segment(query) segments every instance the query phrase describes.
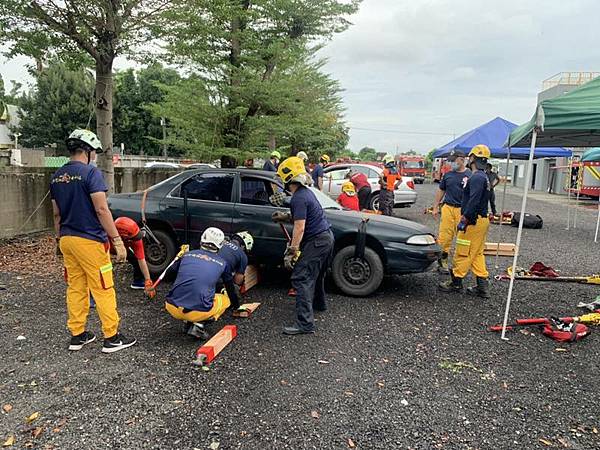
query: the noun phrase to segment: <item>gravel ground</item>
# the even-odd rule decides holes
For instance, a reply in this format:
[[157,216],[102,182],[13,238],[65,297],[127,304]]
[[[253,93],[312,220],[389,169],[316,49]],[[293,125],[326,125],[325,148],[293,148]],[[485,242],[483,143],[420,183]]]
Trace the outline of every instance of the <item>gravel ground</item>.
[[[118,274],[118,295],[123,331],[137,336],[139,345],[113,355],[100,354],[101,341],[73,354],[66,350],[68,335],[65,327],[64,282],[47,267],[53,259],[39,257],[39,273],[9,273],[10,264],[3,264],[0,280],[8,289],[0,291],[0,407],[0,444],[14,435],[14,448],[69,449],[238,449],[431,449],[600,448],[598,389],[599,333],[573,345],[560,345],[541,336],[535,328],[529,333],[512,333],[507,343],[485,327],[501,321],[508,283],[494,282],[490,301],[437,293],[437,273],[387,278],[381,290],[370,298],[348,298],[332,293],[328,312],[319,314],[315,336],[284,337],[280,326],[292,317],[293,303],[286,296],[287,282],[267,281],[250,291],[246,300],[263,302],[251,319],[236,319],[240,335],[205,372],[189,365],[198,343],[180,334],[180,326],[162,310],[160,301],[148,301],[125,286],[129,275],[124,268]],[[568,274],[588,274],[598,270],[593,241],[595,211],[580,209],[578,229],[566,232],[565,206],[535,198],[527,209],[544,217],[544,230],[526,230],[522,241],[522,266],[541,260]],[[512,316],[576,315],[578,301],[594,299],[598,291],[591,286],[524,282],[516,284]],[[435,186],[419,186],[419,203],[412,208],[396,210],[396,214],[434,226],[432,217],[421,213],[431,200]],[[493,225],[489,241],[515,242],[516,229]],[[512,260],[500,257],[500,269],[494,269],[494,258],[487,258],[493,273],[499,273]],[[507,209],[518,209],[521,199],[511,194]],[[89,328],[99,334],[100,326],[93,312]],[[40,417],[27,424],[25,419],[37,411]],[[213,330],[234,320],[225,317]],[[3,251],[5,263],[11,252]]]

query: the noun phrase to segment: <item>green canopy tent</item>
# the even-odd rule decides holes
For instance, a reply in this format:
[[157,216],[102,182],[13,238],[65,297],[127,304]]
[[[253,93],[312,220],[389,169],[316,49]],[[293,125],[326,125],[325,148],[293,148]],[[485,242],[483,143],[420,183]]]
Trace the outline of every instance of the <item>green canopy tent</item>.
[[502,339],[506,340],[506,330],[514,284],[514,276],[517,266],[528,193],[531,178],[534,152],[537,145],[545,147],[555,146],[568,147],[593,147],[600,146],[600,77],[591,81],[562,96],[543,101],[538,105],[535,113],[531,120],[521,125],[511,132],[506,143],[507,148],[529,146],[530,150],[521,208],[521,212],[516,242],[516,250],[513,260],[511,277],[506,302],[502,334]]

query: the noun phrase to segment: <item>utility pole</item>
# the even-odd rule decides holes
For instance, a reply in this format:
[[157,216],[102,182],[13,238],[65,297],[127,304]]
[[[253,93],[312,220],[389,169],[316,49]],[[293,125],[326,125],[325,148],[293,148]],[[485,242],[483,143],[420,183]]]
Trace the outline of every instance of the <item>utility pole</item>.
[[164,117],[161,117],[161,119],[160,123],[162,128],[163,140],[163,157],[166,159],[168,155],[167,153],[166,134],[166,122]]

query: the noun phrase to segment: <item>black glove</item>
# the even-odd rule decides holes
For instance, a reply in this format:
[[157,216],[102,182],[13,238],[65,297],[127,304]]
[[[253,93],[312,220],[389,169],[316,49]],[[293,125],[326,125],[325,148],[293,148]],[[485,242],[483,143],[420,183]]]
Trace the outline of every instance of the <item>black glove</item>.
[[466,231],[467,227],[468,227],[469,223],[468,219],[464,216],[461,216],[461,218],[457,228],[458,231]]

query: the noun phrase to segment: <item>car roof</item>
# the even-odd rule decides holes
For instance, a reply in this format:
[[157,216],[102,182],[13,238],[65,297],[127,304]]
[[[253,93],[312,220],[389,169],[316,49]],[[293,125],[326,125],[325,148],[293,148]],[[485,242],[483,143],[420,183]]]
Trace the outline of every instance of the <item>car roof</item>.
[[329,171],[330,170],[340,169],[348,167],[360,167],[372,169],[378,172],[380,172],[383,170],[379,167],[374,165],[362,163],[337,163],[330,165],[325,168],[325,172]]
[[217,168],[203,167],[201,168],[197,168],[189,169],[186,173],[203,173],[207,172],[214,173],[237,173],[243,176],[257,176],[257,175],[269,178],[274,178],[276,175],[276,173],[271,171],[260,170],[248,168]]

